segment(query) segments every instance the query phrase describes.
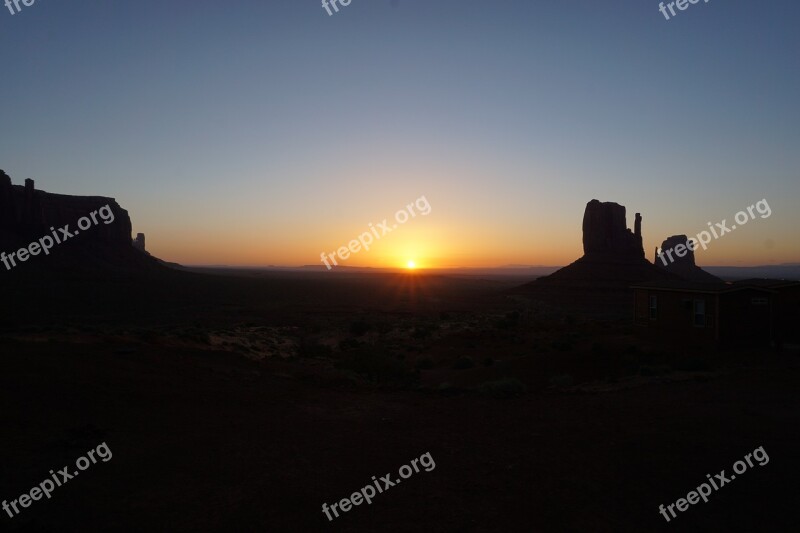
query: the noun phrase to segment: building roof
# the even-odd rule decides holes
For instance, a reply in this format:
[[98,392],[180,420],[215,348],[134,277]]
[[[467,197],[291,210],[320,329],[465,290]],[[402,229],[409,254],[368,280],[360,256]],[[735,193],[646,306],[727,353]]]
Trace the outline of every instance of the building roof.
[[738,284],[755,287],[762,287],[772,289],[774,289],[800,285],[800,281],[793,280],[777,279],[752,278],[735,282],[733,283],[738,285]]
[[741,290],[756,290],[771,293],[776,291],[776,289],[791,285],[800,284],[800,282],[783,280],[754,279],[734,282],[724,282],[716,283],[696,282],[679,280],[675,281],[660,281],[640,283],[632,285],[631,288],[678,292],[689,292],[711,294],[719,294],[733,292]]

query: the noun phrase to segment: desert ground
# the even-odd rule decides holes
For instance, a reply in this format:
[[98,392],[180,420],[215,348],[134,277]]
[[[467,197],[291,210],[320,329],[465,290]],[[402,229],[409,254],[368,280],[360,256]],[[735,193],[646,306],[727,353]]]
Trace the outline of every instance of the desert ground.
[[[20,278],[5,284],[0,316],[2,463],[0,498],[12,501],[104,441],[113,453],[12,518],[2,515],[3,529],[14,531],[466,531],[787,531],[795,529],[800,413],[800,354],[790,346],[781,352],[706,352],[639,339],[630,320],[593,320],[523,297],[514,290],[528,278],[489,279],[411,274],[342,274],[256,271],[170,272],[144,276],[70,277],[56,281]],[[667,523],[658,510],[690,492],[761,445],[771,460],[753,467]],[[329,521],[321,509],[355,492],[426,453],[435,460],[435,469],[415,473],[401,483]]]

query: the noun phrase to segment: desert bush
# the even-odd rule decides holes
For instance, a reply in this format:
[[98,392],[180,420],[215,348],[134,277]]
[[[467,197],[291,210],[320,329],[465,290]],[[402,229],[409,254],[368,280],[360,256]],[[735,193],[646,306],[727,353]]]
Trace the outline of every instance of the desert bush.
[[479,386],[478,391],[483,394],[497,398],[510,398],[520,396],[526,392],[526,386],[516,378],[503,378],[503,379],[486,382]]
[[364,320],[356,320],[351,324],[350,328],[350,332],[354,337],[358,337],[362,336],[372,329],[372,326]]
[[554,350],[563,352],[570,351],[574,348],[571,343],[565,340],[556,340],[551,343],[551,346]]
[[495,328],[504,330],[511,329],[519,325],[520,321],[521,315],[519,311],[511,311],[513,312],[506,313],[504,317],[500,319],[495,322]]
[[674,360],[672,367],[674,370],[685,371],[702,371],[709,370],[710,366],[708,359],[698,354],[690,353],[692,354],[682,354]]
[[318,342],[309,338],[303,338],[298,345],[298,351],[297,353],[298,357],[306,358],[329,357],[332,355],[332,350],[330,346]]
[[197,342],[203,344],[210,344],[210,337],[207,331],[199,328],[188,328],[188,329],[181,331],[178,335],[180,338],[194,342]]
[[154,341],[159,337],[155,331],[147,329],[140,329],[136,331],[136,336],[141,340],[145,342],[152,342]]
[[433,368],[435,365],[433,359],[427,356],[417,358],[415,365],[416,370],[425,370]]
[[412,338],[419,340],[427,338],[431,336],[436,329],[436,327],[429,325],[423,325],[419,326],[416,326],[412,334]]
[[463,356],[456,359],[453,368],[456,369],[464,369],[473,368],[475,365],[474,361],[469,357]]
[[380,384],[398,384],[407,385],[414,381],[416,375],[409,370],[403,362],[379,349],[360,348],[343,354],[339,361],[335,362],[335,367],[339,369],[350,370]]
[[354,338],[347,338],[339,341],[339,347],[341,351],[346,351],[353,350],[357,349],[363,345],[360,342]]
[[558,387],[568,387],[574,385],[574,379],[572,375],[566,374],[553,375],[555,376],[550,377],[549,382],[552,385]]
[[642,365],[639,370],[640,375],[645,376],[658,376],[666,374],[670,372],[669,367],[662,365]]
[[627,354],[634,355],[640,355],[642,352],[640,348],[634,345],[628,345],[625,350],[626,355]]
[[591,352],[595,355],[607,355],[608,351],[605,345],[602,343],[594,342],[591,347]]
[[618,358],[618,367],[620,371],[626,374],[634,374],[638,373],[640,365],[639,360],[639,356],[630,352],[626,350]]
[[452,383],[446,381],[441,383],[437,386],[436,390],[440,392],[450,392],[454,391],[454,387]]

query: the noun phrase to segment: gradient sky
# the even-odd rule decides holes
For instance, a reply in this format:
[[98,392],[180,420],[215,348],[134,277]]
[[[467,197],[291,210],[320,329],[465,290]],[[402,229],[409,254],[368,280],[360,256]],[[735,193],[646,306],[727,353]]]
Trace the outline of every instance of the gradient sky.
[[0,63],[3,73],[1,166],[17,184],[32,176],[40,189],[61,193],[113,196],[131,213],[134,231],[147,233],[149,251],[164,259],[188,264],[277,265],[320,264],[320,251],[333,251],[424,194],[433,208],[343,263],[352,266],[398,266],[413,258],[423,266],[562,265],[582,255],[580,225],[585,204],[593,198],[625,204],[631,228],[635,211],[643,214],[646,255],[672,233],[694,234],[765,197],[773,213],[713,242],[696,260],[705,265],[745,265],[800,262],[800,104],[800,4],[795,1],[716,0],[691,6],[667,22],[653,0],[356,0],[329,17],[318,0],[176,1],[39,0],[13,16],[0,3]]

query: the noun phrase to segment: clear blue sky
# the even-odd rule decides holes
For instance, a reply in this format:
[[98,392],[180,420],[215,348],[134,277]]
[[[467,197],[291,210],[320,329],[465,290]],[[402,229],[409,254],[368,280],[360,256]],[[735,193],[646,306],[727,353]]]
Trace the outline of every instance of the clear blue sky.
[[111,195],[131,212],[135,231],[145,231],[152,252],[165,259],[193,263],[264,264],[319,264],[319,252],[333,250],[423,194],[434,208],[428,217],[413,220],[368,253],[360,253],[349,264],[386,266],[412,256],[426,265],[565,264],[580,255],[580,225],[584,205],[593,198],[626,204],[631,227],[634,211],[643,212],[646,253],[671,234],[697,232],[766,197],[774,214],[725,236],[697,258],[701,264],[751,264],[800,261],[800,104],[800,5],[797,1],[702,0],[667,22],[653,0],[456,0],[356,0],[329,17],[318,0],[123,2],[38,0],[13,16],[0,3],[0,62],[3,74],[1,166],[17,184],[32,176],[40,188],[60,193]]

